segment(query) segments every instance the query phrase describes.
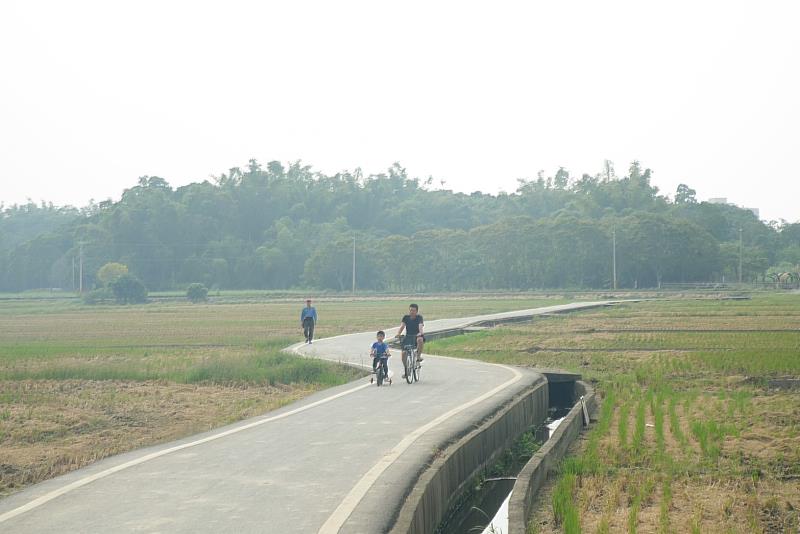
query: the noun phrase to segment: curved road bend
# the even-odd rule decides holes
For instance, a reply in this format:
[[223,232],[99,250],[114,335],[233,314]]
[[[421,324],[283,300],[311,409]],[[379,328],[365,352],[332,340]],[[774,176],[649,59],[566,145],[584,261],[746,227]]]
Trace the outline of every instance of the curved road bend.
[[[401,365],[398,351],[393,351],[390,367],[395,374],[394,386],[377,388],[362,380],[324,391],[262,416],[189,438],[112,457],[73,472],[36,485],[0,501],[0,532],[28,533],[101,532],[223,532],[374,533],[387,531],[403,498],[435,451],[482,420],[518,393],[545,378],[532,370],[426,355],[421,382],[411,385],[400,381]],[[375,336],[370,332],[317,340],[313,345],[298,344],[289,349],[304,355],[360,365],[369,365],[368,350]],[[488,320],[510,319],[603,306],[610,302],[579,303],[457,319],[428,321],[426,332],[462,327]]]

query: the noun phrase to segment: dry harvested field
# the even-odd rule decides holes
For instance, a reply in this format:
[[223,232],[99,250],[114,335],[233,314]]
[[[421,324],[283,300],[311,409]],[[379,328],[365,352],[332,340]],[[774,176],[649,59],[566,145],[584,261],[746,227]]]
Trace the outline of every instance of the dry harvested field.
[[[174,439],[265,412],[326,387],[345,383],[359,376],[358,371],[341,366],[282,354],[280,349],[303,338],[298,324],[302,299],[266,301],[243,300],[194,305],[187,303],[155,303],[138,306],[86,306],[71,300],[0,299],[0,497],[25,486],[80,467],[98,459],[124,451]],[[371,299],[330,298],[315,302],[320,316],[316,337],[396,326],[407,309],[408,299],[378,297]],[[564,299],[523,296],[512,298],[469,296],[456,298],[422,298],[417,300],[426,318],[449,317],[556,304]]]
[[604,399],[598,422],[584,436],[543,493],[528,532],[534,533],[571,532],[743,532],[798,532],[800,522],[800,324],[800,295],[759,296],[748,301],[682,300],[629,304],[599,311],[567,315],[430,343],[431,352],[532,366],[574,369],[595,382]]

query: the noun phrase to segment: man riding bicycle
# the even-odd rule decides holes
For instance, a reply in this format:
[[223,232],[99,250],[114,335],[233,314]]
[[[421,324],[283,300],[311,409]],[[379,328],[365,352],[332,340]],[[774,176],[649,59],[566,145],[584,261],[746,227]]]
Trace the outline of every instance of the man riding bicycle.
[[423,361],[422,352],[425,340],[423,330],[424,326],[423,317],[418,312],[418,304],[410,304],[408,315],[403,316],[396,338],[400,339],[404,331],[406,332],[401,344],[403,348],[402,353],[403,368],[406,369],[407,353],[405,347],[416,345],[419,362]]

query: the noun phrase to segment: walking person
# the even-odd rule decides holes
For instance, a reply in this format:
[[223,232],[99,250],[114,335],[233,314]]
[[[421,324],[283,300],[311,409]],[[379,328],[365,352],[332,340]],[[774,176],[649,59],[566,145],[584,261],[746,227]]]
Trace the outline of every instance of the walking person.
[[311,344],[313,340],[314,330],[317,319],[317,313],[315,308],[311,304],[312,300],[308,299],[306,301],[306,305],[301,312],[301,325],[304,331],[306,344]]

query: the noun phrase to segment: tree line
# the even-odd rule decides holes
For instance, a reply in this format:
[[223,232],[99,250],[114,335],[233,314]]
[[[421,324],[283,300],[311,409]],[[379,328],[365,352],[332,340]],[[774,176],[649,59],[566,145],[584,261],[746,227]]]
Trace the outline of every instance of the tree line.
[[616,242],[617,287],[656,287],[668,282],[714,282],[738,280],[740,260],[744,281],[763,280],[772,272],[797,271],[800,260],[800,223],[763,222],[747,209],[697,201],[695,191],[683,183],[670,199],[651,183],[652,172],[634,161],[622,177],[608,161],[600,173],[574,177],[565,169],[519,181],[516,192],[493,195],[479,192],[468,194],[432,187],[432,181],[413,178],[397,163],[381,174],[365,176],[358,170],[328,176],[298,162],[287,165],[273,161],[264,166],[252,159],[246,168],[233,168],[207,181],[174,188],[161,177],[144,176],[116,202],[105,201],[78,208],[29,203],[0,208],[0,291],[18,291],[37,288],[78,288],[79,267],[83,265],[83,288],[98,286],[97,271],[107,263],[121,263],[150,290],[184,289],[193,282],[220,289],[282,289],[300,287],[342,290],[351,288],[354,246],[359,289],[409,291],[564,288],[607,288],[612,286],[612,241]]

